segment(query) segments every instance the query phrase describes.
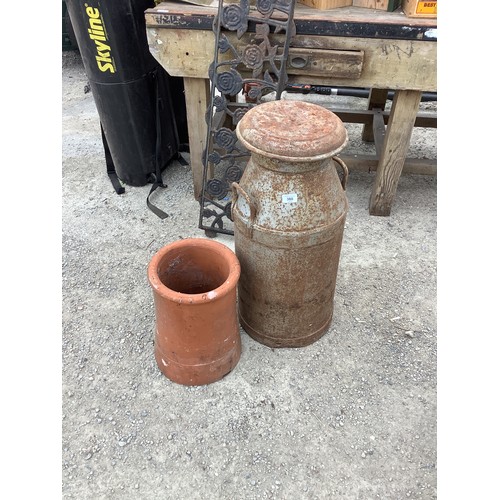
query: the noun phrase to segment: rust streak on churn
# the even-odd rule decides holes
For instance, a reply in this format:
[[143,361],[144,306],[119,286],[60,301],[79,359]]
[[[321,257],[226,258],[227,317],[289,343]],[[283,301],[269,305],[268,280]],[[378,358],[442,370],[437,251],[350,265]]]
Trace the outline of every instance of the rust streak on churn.
[[[336,155],[347,144],[347,132],[341,120],[331,111],[312,103],[279,100],[258,105],[247,112],[236,127],[238,138],[252,154],[239,185],[233,182],[232,214],[235,226],[235,251],[242,267],[238,288],[240,323],[249,335],[259,342],[272,347],[298,347],[307,345],[319,339],[327,330],[332,320],[334,295],[344,227],[348,206],[345,190],[348,174],[347,167]],[[345,171],[341,182],[337,173],[335,162]]]

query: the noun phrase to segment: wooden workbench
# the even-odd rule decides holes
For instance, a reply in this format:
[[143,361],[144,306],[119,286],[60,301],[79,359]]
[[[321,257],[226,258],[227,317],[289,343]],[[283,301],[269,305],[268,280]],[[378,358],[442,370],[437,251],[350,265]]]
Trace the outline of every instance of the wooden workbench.
[[[376,175],[369,204],[370,215],[389,215],[399,179],[406,159],[412,131],[418,117],[420,98],[423,91],[437,91],[437,24],[435,19],[423,19],[407,18],[400,10],[388,12],[352,7],[339,8],[327,11],[316,10],[297,3],[294,16],[297,34],[292,40],[290,57],[294,57],[292,48],[299,50],[307,49],[312,61],[316,59],[315,66],[310,62],[304,68],[288,67],[289,83],[295,82],[336,87],[372,88],[367,114],[372,112],[373,121],[366,121],[366,115],[357,122],[367,124],[362,137],[367,140],[375,140],[377,148]],[[209,104],[209,91],[208,68],[214,57],[214,34],[211,30],[216,8],[171,1],[166,1],[145,12],[147,34],[150,51],[170,75],[184,78],[191,161],[195,196],[199,197],[202,187],[202,153],[206,136],[205,113]],[[387,89],[395,90],[395,94],[390,113],[383,113]],[[356,64],[345,65],[346,50],[355,57]],[[382,134],[376,134],[377,121],[382,125]],[[383,141],[377,144],[376,135]]]

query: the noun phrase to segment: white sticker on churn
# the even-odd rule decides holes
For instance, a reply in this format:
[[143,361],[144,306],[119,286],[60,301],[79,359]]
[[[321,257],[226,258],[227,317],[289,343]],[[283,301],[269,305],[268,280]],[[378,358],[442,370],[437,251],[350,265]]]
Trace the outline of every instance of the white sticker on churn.
[[296,203],[298,198],[296,193],[289,193],[287,194],[283,194],[282,197],[282,203]]

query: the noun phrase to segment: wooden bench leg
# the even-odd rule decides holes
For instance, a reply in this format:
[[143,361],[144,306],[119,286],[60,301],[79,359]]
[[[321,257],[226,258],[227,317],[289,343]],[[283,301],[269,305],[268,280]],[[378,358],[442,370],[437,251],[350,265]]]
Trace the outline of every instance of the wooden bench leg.
[[[380,109],[383,111],[385,108],[386,103],[388,94],[388,90],[384,89],[371,89],[370,91],[368,105],[368,110],[376,109]],[[363,126],[362,135],[362,140],[368,142],[374,142],[373,127],[371,123],[370,123]]]
[[210,83],[208,79],[198,78],[190,78],[184,77],[184,84],[189,141],[190,153],[190,160],[193,180],[194,196],[197,201],[200,198],[203,186],[203,165],[202,156],[205,144],[207,131],[207,126],[205,120],[205,116],[210,100]]
[[376,176],[369,204],[369,213],[373,215],[386,216],[390,215],[391,208],[399,179],[407,154],[413,128],[421,99],[421,91],[399,90],[395,94],[388,123],[383,147],[378,164]]

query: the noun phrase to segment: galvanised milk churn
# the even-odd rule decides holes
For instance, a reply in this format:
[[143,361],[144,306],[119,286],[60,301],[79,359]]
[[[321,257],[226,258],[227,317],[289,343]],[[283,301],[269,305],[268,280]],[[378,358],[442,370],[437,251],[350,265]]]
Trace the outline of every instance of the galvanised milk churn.
[[[298,347],[308,345],[320,338],[327,330],[332,320],[335,288],[344,227],[348,206],[345,193],[348,171],[343,161],[335,156],[347,144],[347,132],[342,122],[335,114],[323,107],[307,102],[279,100],[257,105],[246,113],[237,125],[236,133],[240,141],[252,154],[239,184],[233,183],[232,215],[234,220],[235,252],[240,262],[241,272],[238,289],[240,323],[249,335],[261,343],[271,347]],[[336,165],[344,171],[340,181]]]

